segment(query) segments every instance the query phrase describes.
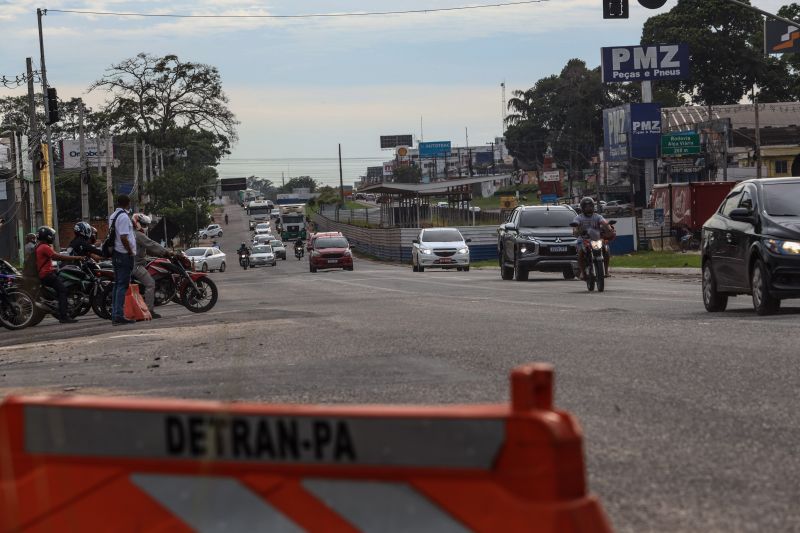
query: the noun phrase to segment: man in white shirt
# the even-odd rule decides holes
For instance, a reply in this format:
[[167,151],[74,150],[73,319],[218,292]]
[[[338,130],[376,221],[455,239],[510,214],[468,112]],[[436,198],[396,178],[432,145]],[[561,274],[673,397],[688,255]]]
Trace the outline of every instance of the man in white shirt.
[[113,226],[115,233],[114,251],[112,257],[115,279],[112,291],[112,325],[122,325],[135,323],[134,320],[127,319],[124,315],[124,304],[126,292],[131,280],[131,276],[135,265],[136,243],[134,229],[128,211],[130,204],[130,198],[126,195],[120,195],[117,199],[117,208],[109,218],[109,232]]

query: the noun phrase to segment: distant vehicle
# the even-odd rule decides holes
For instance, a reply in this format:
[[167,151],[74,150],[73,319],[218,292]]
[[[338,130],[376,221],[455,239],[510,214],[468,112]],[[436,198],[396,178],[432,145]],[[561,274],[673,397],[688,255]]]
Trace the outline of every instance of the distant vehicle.
[[728,194],[718,209],[703,225],[701,248],[703,301],[708,312],[725,311],[730,295],[751,294],[753,306],[758,315],[768,315],[777,312],[783,299],[800,298],[800,177],[756,179],[741,182]]
[[355,199],[358,200],[366,200],[366,194],[364,193],[356,193],[355,195]]
[[443,202],[438,202],[436,205],[436,207],[441,208],[448,208],[449,206],[448,202],[441,201]]
[[254,235],[253,242],[254,245],[268,245],[271,241],[275,239],[275,236],[271,234],[265,234],[260,234]]
[[205,239],[221,237],[223,233],[222,227],[218,224],[212,224],[207,227],[199,231],[199,239]]
[[313,246],[309,258],[309,270],[313,273],[320,269],[329,269],[340,268],[344,270],[353,271],[353,257],[347,239],[343,236],[320,236],[317,233],[317,237],[313,242]]
[[280,212],[281,210],[279,221],[281,232],[280,238],[284,241],[290,241],[299,238],[306,239],[305,212],[305,204],[297,204],[295,205],[280,205]]
[[191,260],[193,269],[197,271],[205,272],[218,270],[223,273],[226,268],[226,254],[215,247],[195,247],[186,251],[185,255]]
[[250,226],[252,230],[258,222],[269,220],[270,214],[275,207],[273,202],[268,200],[253,200],[248,203],[246,209],[247,214],[250,220]]
[[343,234],[339,232],[319,232],[317,233],[311,234],[306,242],[307,251],[311,251],[313,247],[314,240],[320,237],[343,237]]
[[280,217],[280,209],[276,208],[274,208],[270,213],[270,219],[279,219]]
[[508,222],[498,227],[498,254],[502,280],[526,281],[530,271],[553,272],[562,272],[564,279],[573,279],[578,268],[577,257],[577,240],[570,225],[574,220],[576,212],[568,206],[520,206],[513,211]]
[[268,223],[259,223],[254,227],[255,234],[262,234],[271,233],[271,225]]
[[412,241],[412,271],[417,272],[424,272],[425,268],[457,269],[459,271],[469,271],[470,265],[469,239],[465,240],[459,230],[455,228],[432,228],[421,230],[417,238]]
[[372,193],[369,193],[365,195],[365,197],[366,201],[375,202],[376,200],[376,195]]
[[284,260],[286,260],[286,250],[285,246],[283,242],[277,239],[273,239],[268,243],[273,249],[277,258]]
[[252,247],[250,258],[250,267],[261,266],[276,266],[277,263],[275,254],[271,246],[265,244],[263,245],[256,245]]

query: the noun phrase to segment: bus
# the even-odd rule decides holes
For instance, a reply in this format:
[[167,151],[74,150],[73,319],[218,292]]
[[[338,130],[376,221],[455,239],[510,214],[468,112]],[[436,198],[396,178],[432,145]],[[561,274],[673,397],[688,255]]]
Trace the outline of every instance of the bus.
[[280,205],[280,213],[279,222],[281,233],[281,237],[283,241],[290,241],[300,238],[306,240],[307,234],[305,220],[305,204],[295,204],[293,205]]
[[250,226],[251,230],[257,223],[271,220],[270,219],[270,214],[275,204],[269,200],[255,200],[249,202],[246,209],[250,222]]

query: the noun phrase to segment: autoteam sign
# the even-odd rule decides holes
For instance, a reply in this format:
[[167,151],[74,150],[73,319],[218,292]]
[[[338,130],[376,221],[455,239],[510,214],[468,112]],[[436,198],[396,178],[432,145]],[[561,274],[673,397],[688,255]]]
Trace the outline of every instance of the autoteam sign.
[[661,140],[661,156],[677,156],[684,155],[699,154],[701,150],[699,133],[694,132],[680,132],[676,133],[670,133],[662,135]]
[[690,76],[689,48],[687,44],[671,44],[632,46],[604,47],[601,50],[601,62],[602,78],[604,83],[637,81],[686,79]]
[[437,141],[433,142],[419,142],[419,156],[422,158],[427,158],[449,156],[451,153],[451,141]]

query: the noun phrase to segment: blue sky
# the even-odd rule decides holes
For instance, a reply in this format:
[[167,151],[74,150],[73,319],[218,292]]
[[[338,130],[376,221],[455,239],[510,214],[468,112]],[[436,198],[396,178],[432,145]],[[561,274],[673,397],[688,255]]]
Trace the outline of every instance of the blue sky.
[[[469,128],[471,144],[481,144],[501,133],[501,83],[504,79],[509,91],[528,88],[539,78],[559,71],[569,58],[579,57],[596,67],[601,46],[637,44],[643,20],[659,11],[647,10],[631,0],[631,18],[624,21],[603,21],[600,0],[552,0],[538,4],[434,14],[326,19],[280,20],[250,19],[221,20],[117,18],[50,13],[44,20],[48,76],[62,98],[79,95],[95,106],[104,99],[103,93],[84,94],[86,88],[111,63],[143,51],[155,54],[177,53],[183,59],[213,64],[220,69],[231,106],[241,122],[239,142],[234,149],[233,157],[333,157],[340,141],[347,156],[380,157],[379,134],[419,133],[422,115],[425,140],[450,140],[463,145],[465,127]],[[271,1],[207,0],[169,2],[109,0],[35,2],[27,0],[0,0],[0,33],[3,37],[0,74],[13,75],[24,72],[25,56],[38,57],[35,8],[214,14],[283,14],[393,10],[480,4],[481,0],[332,1],[278,0]],[[759,7],[774,11],[782,4],[774,0],[755,1]]]

